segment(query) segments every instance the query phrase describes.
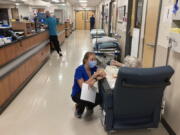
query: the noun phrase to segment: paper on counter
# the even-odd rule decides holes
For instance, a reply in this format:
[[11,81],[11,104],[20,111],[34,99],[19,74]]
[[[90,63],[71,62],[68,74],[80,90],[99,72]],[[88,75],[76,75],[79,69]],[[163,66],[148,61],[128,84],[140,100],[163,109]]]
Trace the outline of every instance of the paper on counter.
[[80,99],[86,101],[88,101],[92,103],[95,103],[96,95],[97,88],[95,87],[91,87],[93,88],[89,87],[89,85],[85,83],[83,83],[81,92],[81,96]]

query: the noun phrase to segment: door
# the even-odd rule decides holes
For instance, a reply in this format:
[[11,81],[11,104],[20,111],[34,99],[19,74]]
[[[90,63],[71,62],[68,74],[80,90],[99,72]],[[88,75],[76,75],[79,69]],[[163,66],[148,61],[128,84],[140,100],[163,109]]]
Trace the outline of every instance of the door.
[[76,30],[84,30],[85,28],[85,12],[83,11],[76,11]]
[[[85,11],[86,15],[86,20],[84,21],[86,21],[85,25],[85,29],[88,30],[90,30],[90,19],[93,14],[95,18],[95,11]],[[96,21],[97,21],[97,20],[96,19]],[[96,24],[95,23],[95,25],[96,25]]]
[[133,6],[131,20],[131,30],[130,30],[132,38],[131,47],[131,51],[130,55],[133,56],[138,57],[139,55],[139,49],[141,33],[142,21],[143,10],[144,0],[134,0],[133,2]]
[[90,17],[93,15],[95,15],[95,11],[77,11],[76,14],[76,29],[79,30],[90,30]]
[[156,40],[158,25],[159,16],[160,4],[161,0],[148,0],[147,10],[145,30],[144,40],[143,57],[143,66],[146,67],[153,67],[154,60],[154,56],[156,44]]
[[111,16],[111,23],[110,21],[111,25],[110,28],[111,26],[110,31],[111,35],[115,33],[116,33],[116,28],[117,22],[116,24],[117,20],[117,11],[116,2],[113,2],[111,6],[112,6],[111,11],[112,15]]
[[6,21],[9,25],[9,18],[8,13],[8,9],[4,9],[0,8],[0,21],[5,23]]
[[64,15],[63,10],[55,9],[54,12],[55,17],[58,18],[59,22],[62,23],[64,22]]
[[19,19],[19,12],[17,8],[12,8],[11,10],[13,20],[14,19]]
[[101,29],[104,29],[104,5],[102,5],[102,14],[101,12],[102,16],[102,20]]

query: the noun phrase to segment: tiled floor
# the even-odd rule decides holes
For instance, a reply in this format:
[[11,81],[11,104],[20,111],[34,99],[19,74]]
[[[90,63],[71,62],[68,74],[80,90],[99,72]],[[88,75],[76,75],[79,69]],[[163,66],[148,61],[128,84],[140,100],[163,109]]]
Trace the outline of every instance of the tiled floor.
[[[74,116],[74,105],[70,97],[73,80],[74,69],[80,64],[83,56],[85,52],[91,49],[91,43],[90,36],[88,31],[75,31],[70,37],[64,44],[62,48],[64,56],[60,59],[55,52],[51,55],[50,60],[45,65],[24,89],[6,110],[0,117],[0,135],[105,135],[107,134],[104,130],[100,122],[100,109],[97,107],[93,116],[92,121],[84,118],[80,119],[76,119]],[[127,131],[123,131],[113,134],[116,135],[168,135],[164,128],[160,125],[159,129],[145,130]]]

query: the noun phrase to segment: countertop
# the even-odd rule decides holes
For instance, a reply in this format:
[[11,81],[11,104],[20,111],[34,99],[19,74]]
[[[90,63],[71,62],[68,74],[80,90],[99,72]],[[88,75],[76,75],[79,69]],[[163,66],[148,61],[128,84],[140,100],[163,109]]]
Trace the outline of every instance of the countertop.
[[32,37],[44,32],[48,31],[47,30],[45,31],[38,32],[31,34],[33,35],[26,36],[17,40],[13,41],[10,43],[5,44],[1,46],[0,47],[1,48],[3,48],[18,42]]

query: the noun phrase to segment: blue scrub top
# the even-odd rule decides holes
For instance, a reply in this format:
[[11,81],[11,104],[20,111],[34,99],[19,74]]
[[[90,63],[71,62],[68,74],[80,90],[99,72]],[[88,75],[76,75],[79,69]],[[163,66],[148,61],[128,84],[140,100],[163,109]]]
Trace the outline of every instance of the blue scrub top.
[[48,19],[47,17],[45,22],[48,26],[49,35],[52,36],[57,36],[57,22],[56,18],[52,17],[48,17]]
[[[74,77],[74,84],[72,89],[72,93],[71,96],[76,96],[76,95],[81,93],[81,89],[78,83],[78,80],[83,79],[85,81],[86,81],[90,78],[89,77],[85,69],[84,65],[81,65],[77,68],[76,69]],[[91,75],[93,75],[95,71],[96,72],[97,71],[97,67],[93,68],[91,70]]]

